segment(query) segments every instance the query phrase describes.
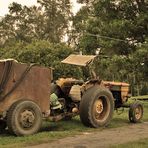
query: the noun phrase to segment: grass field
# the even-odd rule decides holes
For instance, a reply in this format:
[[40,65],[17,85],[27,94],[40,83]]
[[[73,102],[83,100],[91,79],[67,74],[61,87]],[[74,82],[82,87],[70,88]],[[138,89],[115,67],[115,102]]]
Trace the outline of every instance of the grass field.
[[144,96],[139,96],[131,97],[131,99],[135,99],[146,100],[148,99],[148,95],[142,95]]
[[148,146],[148,138],[144,139],[140,139],[140,140],[127,143],[119,145],[117,145],[110,148],[147,148]]
[[[148,138],[144,139],[140,139],[140,140],[127,143],[113,146],[110,148],[126,148],[124,147],[129,148],[147,148],[148,146]],[[143,121],[144,121],[148,122],[148,101],[144,102],[143,101],[144,109],[144,114]],[[114,120],[117,118],[115,117],[114,116],[115,119]],[[148,96],[147,97],[148,99]],[[142,98],[143,100],[143,97]]]
[[[84,132],[89,132],[102,130],[103,128],[96,129],[90,128],[85,127],[80,121],[79,117],[76,117],[70,121],[49,122],[44,122],[43,126],[40,132],[34,135],[23,137],[17,137],[9,134],[8,131],[4,131],[4,132],[0,134],[0,148],[3,147],[3,148],[7,147],[11,148],[13,147],[18,148],[29,145],[39,144],[48,142],[61,138],[74,135],[81,134]],[[130,124],[128,120],[128,111],[126,108],[123,113],[119,115],[122,111],[123,110],[118,111],[118,113],[115,111],[113,120],[112,121],[108,127],[104,127],[107,128],[115,128],[123,126],[126,126]],[[124,145],[118,145],[114,147],[121,147],[121,148],[126,146],[127,147],[134,148],[142,145],[143,146],[148,145],[148,139],[142,139],[142,141],[137,141],[133,143],[128,143]],[[148,102],[145,102],[144,105],[144,116],[143,121],[148,121]]]

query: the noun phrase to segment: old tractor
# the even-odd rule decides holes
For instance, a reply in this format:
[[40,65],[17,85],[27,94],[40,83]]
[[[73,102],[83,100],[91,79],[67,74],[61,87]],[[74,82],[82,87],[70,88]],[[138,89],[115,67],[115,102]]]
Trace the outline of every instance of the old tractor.
[[[72,78],[61,78],[57,80],[53,85],[52,83],[52,94],[54,94],[59,102],[59,103],[56,104],[61,104],[59,98],[64,98],[65,103],[67,111],[68,114],[65,114],[67,119],[71,119],[72,116],[79,115],[81,120],[84,125],[97,128],[98,127],[108,125],[111,120],[112,119],[114,110],[116,110],[122,107],[123,108],[129,108],[129,121],[133,123],[135,123],[140,122],[143,116],[143,108],[142,104],[136,101],[130,104],[128,103],[127,102],[130,96],[129,91],[129,83],[119,82],[104,81],[99,79],[96,75],[93,69],[90,69],[90,74],[92,74],[91,78],[85,82],[83,80],[79,80]],[[70,64],[79,66],[83,66],[85,67],[92,64],[96,56],[91,55],[71,55],[66,58],[66,59],[61,62],[65,64]],[[57,110],[52,110],[55,111]]]
[[[74,116],[79,115],[82,122],[85,126],[97,128],[101,126],[105,126],[109,124],[113,116],[114,110],[121,107],[129,107],[129,120],[134,123],[138,122],[142,119],[143,113],[143,108],[141,104],[137,102],[130,105],[125,105],[128,99],[129,95],[129,84],[125,83],[117,82],[102,81],[96,77],[90,79],[85,82],[82,80],[78,80],[74,78],[60,78],[53,83],[51,83],[52,77],[52,69],[43,67],[36,65],[31,65],[20,63],[14,60],[5,60],[0,62],[0,128],[2,129],[7,127],[10,132],[18,136],[34,134],[39,130],[42,124],[43,119],[49,119],[52,121],[57,121],[62,119],[69,120]],[[80,66],[86,66],[93,62],[96,56],[76,55],[71,55],[61,62],[63,63],[72,64]]]

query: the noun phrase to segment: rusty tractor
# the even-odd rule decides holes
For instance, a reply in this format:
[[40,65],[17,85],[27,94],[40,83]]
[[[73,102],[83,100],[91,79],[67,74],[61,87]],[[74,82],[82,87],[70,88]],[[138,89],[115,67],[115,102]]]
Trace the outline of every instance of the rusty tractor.
[[[125,83],[117,82],[102,81],[96,78],[87,81],[79,80],[72,78],[60,78],[53,83],[51,83],[52,77],[52,69],[39,66],[34,64],[30,65],[18,62],[14,60],[1,60],[0,63],[0,128],[3,129],[7,127],[10,132],[18,136],[30,135],[38,132],[42,124],[43,119],[49,119],[52,121],[57,121],[62,119],[69,120],[76,115],[80,115],[81,122],[86,126],[91,127],[97,128],[101,126],[105,126],[109,124],[113,116],[114,110],[121,107],[129,107],[129,120],[134,123],[138,122],[142,119],[143,113],[143,108],[141,104],[137,102],[129,105],[125,105],[128,99],[129,93],[129,84]],[[95,56],[71,55],[61,62],[63,63],[72,64],[81,66],[85,66],[89,64],[94,60]]]

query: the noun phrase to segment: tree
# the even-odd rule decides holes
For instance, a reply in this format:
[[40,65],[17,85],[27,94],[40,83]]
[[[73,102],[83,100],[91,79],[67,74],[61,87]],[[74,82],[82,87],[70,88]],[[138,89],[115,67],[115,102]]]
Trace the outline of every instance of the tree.
[[6,44],[10,41],[16,40],[18,41],[31,42],[32,39],[39,39],[42,37],[42,33],[44,28],[43,25],[44,19],[42,15],[41,7],[32,6],[32,7],[23,6],[17,3],[13,2],[9,7],[9,14],[8,14],[2,19],[1,26],[2,36],[3,40],[7,41]]
[[[148,22],[147,13],[147,8],[148,2],[145,0],[124,0],[120,1],[116,0],[104,0],[98,1],[94,0],[90,2],[82,0],[81,2],[87,3],[86,4],[75,17],[74,20],[75,22],[73,27],[75,28],[74,31],[75,32],[81,35],[80,37],[79,35],[80,40],[79,41],[79,47],[84,49],[88,53],[94,53],[94,51],[98,47],[102,47],[105,53],[114,54],[118,54],[127,55],[135,51],[136,49],[137,44],[142,43],[144,42],[147,35],[148,35],[148,31],[147,20]],[[81,24],[79,23],[77,24],[78,20],[79,21],[80,15],[83,20],[81,20]],[[82,10],[86,10],[87,8],[87,13],[84,14]],[[79,28],[78,32],[77,28]]]
[[69,0],[38,0],[38,1],[44,9],[45,25],[45,39],[49,39],[52,42],[56,42],[56,43],[60,42],[64,35],[68,32],[69,28],[69,22],[72,15],[71,10],[71,5]]
[[48,67],[52,67],[54,72],[54,79],[56,79],[63,76],[72,77],[72,76],[78,78],[82,76],[82,74],[81,70],[77,67],[69,66],[71,65],[62,64],[61,61],[66,58],[69,54],[71,54],[73,50],[65,44],[63,43],[54,44],[44,40],[35,40],[30,43],[24,43],[19,41],[15,42],[13,42],[13,44],[5,46],[6,47],[0,48],[0,59],[12,58],[24,63],[35,63]]
[[147,82],[148,80],[148,74],[147,76],[148,72],[148,37],[145,42],[137,47],[137,51],[133,54],[133,62],[135,66],[136,64],[135,69],[138,71],[136,72],[141,74],[141,78],[139,75],[138,79],[140,83],[140,81]]
[[48,0],[50,1],[44,0],[38,0],[39,5],[30,7],[24,6],[15,2],[12,3],[9,7],[9,14],[6,15],[0,22],[0,31],[1,43],[5,42],[6,41],[8,42],[14,40],[18,41],[30,42],[35,39],[39,40],[44,39],[42,40],[47,40],[53,43],[58,43],[62,41],[63,36],[67,33],[69,26],[68,27],[70,16],[71,18],[71,6],[69,0]]
[[[95,50],[101,47],[101,53],[107,55],[109,58],[99,58],[96,64],[96,69],[98,73],[102,79],[120,81],[125,81],[130,83],[133,89],[136,94],[138,89],[145,85],[147,86],[147,74],[148,70],[147,65],[147,54],[148,56],[147,49],[148,27],[147,23],[148,21],[147,12],[148,0],[120,0],[122,1],[116,0],[79,0],[79,2],[85,4],[73,19],[73,25],[72,38],[75,37],[76,42],[79,49],[83,49],[83,53],[88,54],[95,54]],[[138,88],[136,91],[135,87]]]

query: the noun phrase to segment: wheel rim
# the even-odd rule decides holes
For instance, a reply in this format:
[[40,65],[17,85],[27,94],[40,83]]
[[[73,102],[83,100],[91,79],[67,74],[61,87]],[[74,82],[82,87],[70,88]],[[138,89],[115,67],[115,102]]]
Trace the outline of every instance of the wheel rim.
[[103,101],[100,99],[96,100],[95,103],[96,113],[101,114],[103,110]]
[[93,116],[95,119],[96,120],[99,122],[99,121],[103,121],[106,120],[109,114],[110,108],[109,100],[104,96],[102,96],[97,99],[96,100],[94,103],[93,108]]
[[26,109],[20,112],[20,114],[19,123],[21,127],[25,129],[29,129],[34,125],[35,121],[35,114],[32,110]]
[[140,106],[139,106],[135,108],[135,116],[138,121],[141,117],[142,115],[142,110]]

